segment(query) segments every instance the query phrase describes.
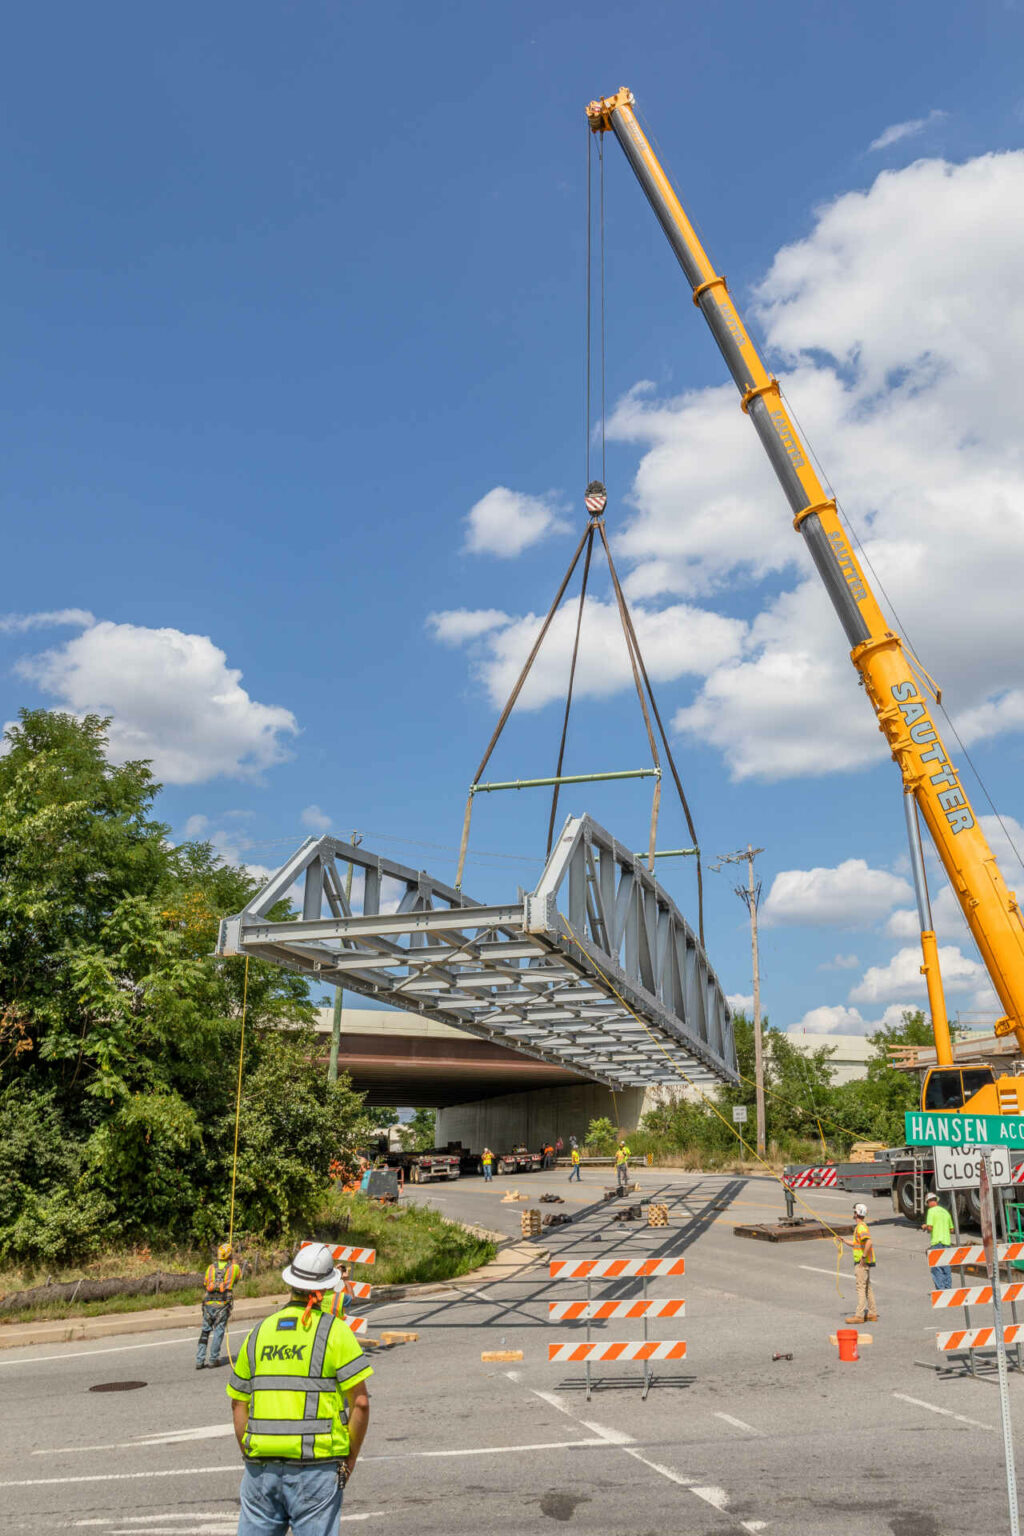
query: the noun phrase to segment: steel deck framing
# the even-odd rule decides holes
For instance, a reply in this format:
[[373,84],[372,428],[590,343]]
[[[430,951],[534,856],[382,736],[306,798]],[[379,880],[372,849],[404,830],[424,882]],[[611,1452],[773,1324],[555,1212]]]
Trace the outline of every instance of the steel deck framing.
[[[565,1068],[617,1089],[689,1082],[699,1086],[737,1081],[731,1014],[717,978],[693,930],[638,857],[586,816],[567,820],[535,891],[505,905],[483,905],[431,877],[329,836],[307,840],[239,914],[222,921],[216,953],[269,960]],[[276,921],[268,914],[299,887],[302,916]]]

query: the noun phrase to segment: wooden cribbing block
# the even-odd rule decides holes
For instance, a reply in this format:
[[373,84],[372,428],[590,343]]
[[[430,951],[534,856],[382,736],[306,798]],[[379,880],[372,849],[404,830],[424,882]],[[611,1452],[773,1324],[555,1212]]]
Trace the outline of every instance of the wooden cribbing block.
[[668,1208],[667,1204],[652,1203],[648,1206],[648,1226],[654,1228],[668,1227],[669,1221]]
[[381,1342],[385,1345],[389,1345],[414,1342],[418,1341],[419,1336],[417,1332],[399,1331],[382,1331],[381,1336]]
[[488,1363],[501,1363],[518,1362],[524,1360],[524,1354],[522,1350],[500,1350],[496,1351],[482,1351],[480,1361]]

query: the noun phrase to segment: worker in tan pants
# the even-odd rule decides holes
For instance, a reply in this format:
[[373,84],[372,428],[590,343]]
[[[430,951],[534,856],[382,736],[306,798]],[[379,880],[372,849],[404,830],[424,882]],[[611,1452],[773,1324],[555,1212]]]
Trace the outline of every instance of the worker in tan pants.
[[866,1221],[867,1209],[863,1202],[854,1205],[855,1228],[853,1238],[843,1238],[844,1243],[853,1249],[854,1268],[857,1287],[857,1306],[855,1314],[847,1317],[846,1321],[851,1324],[878,1320],[871,1276],[876,1260],[871,1234]]

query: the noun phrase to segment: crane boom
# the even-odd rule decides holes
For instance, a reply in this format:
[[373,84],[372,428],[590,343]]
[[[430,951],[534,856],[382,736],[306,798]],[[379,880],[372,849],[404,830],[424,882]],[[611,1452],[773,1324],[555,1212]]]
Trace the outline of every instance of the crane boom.
[[[930,834],[1006,1014],[995,1027],[998,1034],[1013,1034],[1024,1052],[1024,922],[1015,894],[1009,890],[947,751],[899,637],[890,628],[840,521],[835,500],[827,496],[781,395],[778,381],[768,372],[733,303],[725,278],[716,272],[633,111],[634,95],[625,87],[612,96],[592,101],[586,109],[592,132],[614,132],[671,245],[740,394],[742,410],[750,417],[792,509],[794,526],[801,535],[846,633],[852,657],[902,776],[905,794],[912,797]],[[938,1063],[952,1063],[953,1057],[938,976],[936,941],[929,925],[922,938]]]

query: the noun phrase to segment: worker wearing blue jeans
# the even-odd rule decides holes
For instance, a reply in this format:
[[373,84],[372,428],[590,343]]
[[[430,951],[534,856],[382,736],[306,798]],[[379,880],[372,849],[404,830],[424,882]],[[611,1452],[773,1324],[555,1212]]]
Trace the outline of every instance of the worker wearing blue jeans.
[[[931,1248],[948,1248],[952,1242],[953,1223],[951,1215],[939,1202],[938,1196],[931,1192],[927,1197],[927,1213],[925,1225],[923,1229],[929,1233]],[[951,1267],[947,1265],[936,1265],[931,1268],[932,1288],[940,1290],[949,1290],[953,1288]]]

